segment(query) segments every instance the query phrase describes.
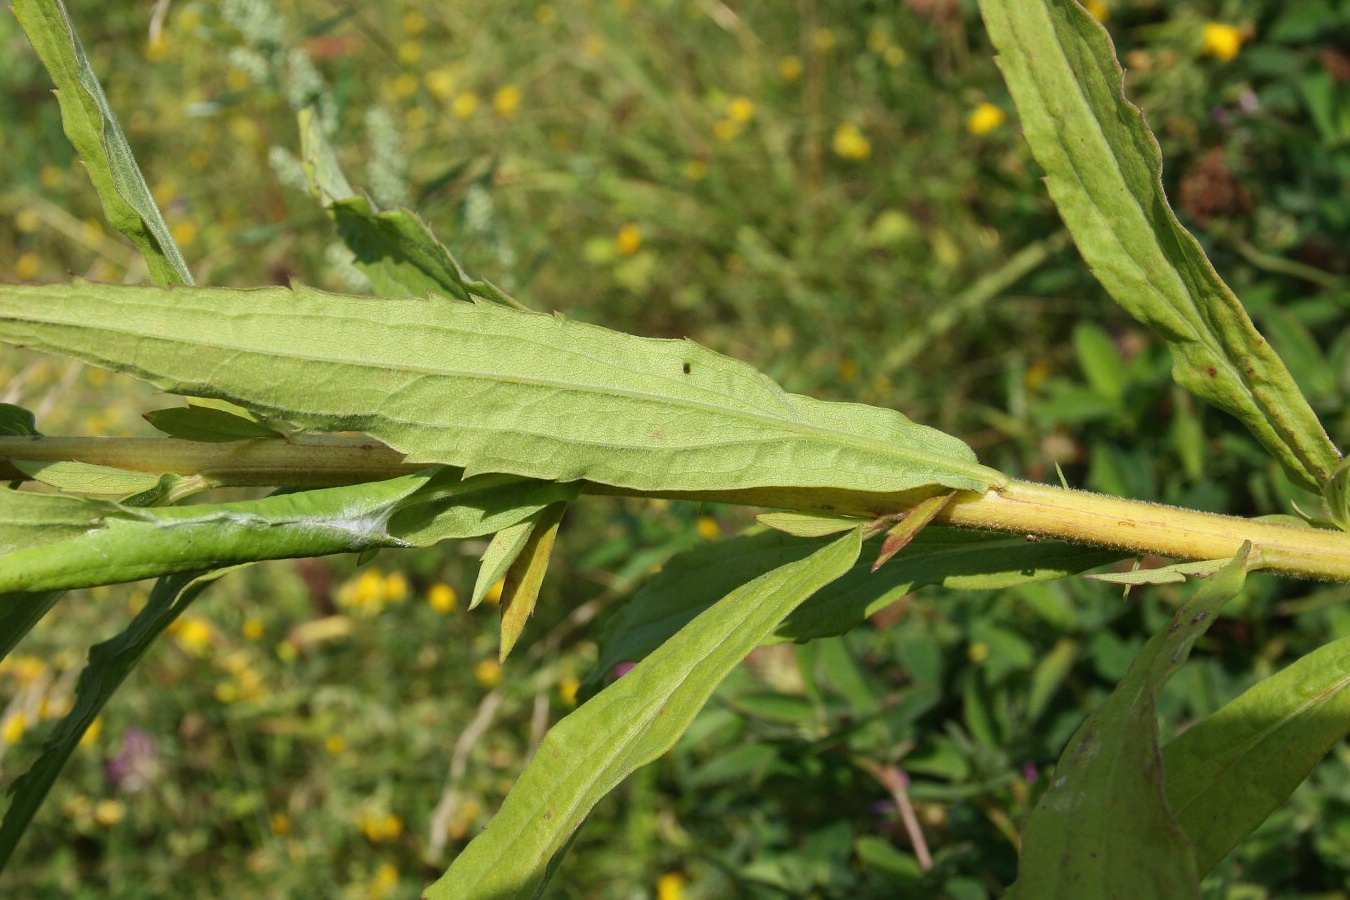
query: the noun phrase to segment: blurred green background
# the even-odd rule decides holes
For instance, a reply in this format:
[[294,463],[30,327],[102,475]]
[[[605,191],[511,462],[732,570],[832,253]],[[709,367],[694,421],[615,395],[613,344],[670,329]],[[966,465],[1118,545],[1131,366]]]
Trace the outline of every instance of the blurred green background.
[[[302,183],[294,110],[314,102],[351,175],[379,204],[417,210],[476,276],[489,278],[534,307],[644,335],[692,338],[756,365],[794,392],[890,406],[967,439],[986,462],[1018,475],[1115,494],[1246,515],[1315,510],[1235,423],[1174,388],[1165,349],[1109,302],[1066,240],[1024,142],[972,2],[949,0],[856,3],[581,0],[572,3],[235,0],[213,3],[72,0],[70,11],[155,194],[200,283],[241,286],[299,281],[341,291],[368,289]],[[216,585],[153,651],[90,734],[0,884],[11,897],[412,897],[489,818],[546,726],[570,710],[607,618],[674,552],[751,524],[745,510],[590,498],[569,512],[540,609],[506,668],[496,665],[496,611],[462,609],[483,544],[465,543],[416,554],[261,565]],[[916,592],[844,638],[759,651],[725,686],[675,750],[622,785],[584,827],[552,892],[557,897],[996,897],[1015,875],[1017,831],[1061,745],[1179,599],[1173,588],[1121,593],[1077,580],[981,594]],[[1350,433],[1350,2],[1095,2],[1165,154],[1168,193],[1344,446]],[[134,251],[103,224],[96,198],[62,133],[48,78],[7,11],[0,30],[0,279],[145,281]],[[1163,697],[1168,730],[1179,730],[1306,650],[1350,632],[1349,588],[1253,578]],[[1350,897],[1350,752],[1340,747],[1272,820],[1206,882],[1212,898]],[[0,669],[0,782],[10,783],[35,756],[50,720],[66,710],[86,646],[118,632],[147,594],[139,586],[72,593]],[[29,405],[46,434],[153,434],[139,414],[174,402],[128,379],[8,348],[0,356],[0,400]]]

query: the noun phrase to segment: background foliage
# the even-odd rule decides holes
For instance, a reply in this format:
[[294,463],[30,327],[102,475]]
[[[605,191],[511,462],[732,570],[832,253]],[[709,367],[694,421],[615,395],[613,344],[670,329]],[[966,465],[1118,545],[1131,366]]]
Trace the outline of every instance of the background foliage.
[[[380,201],[414,207],[467,265],[535,306],[641,334],[690,337],[761,367],[791,391],[893,406],[965,439],[1003,471],[1111,493],[1242,514],[1282,509],[1300,497],[1239,427],[1174,390],[1164,349],[1110,305],[1062,238],[973,9],[948,1],[867,4],[660,2],[372,4],[231,0],[221,4],[70,3],[90,56],[200,284],[301,281],[342,290],[361,286],[298,171],[294,109],[314,100],[354,179]],[[568,709],[595,656],[594,629],[673,552],[748,523],[724,509],[590,499],[569,513],[540,610],[505,672],[495,661],[495,616],[462,610],[481,544],[375,559],[264,565],[214,587],[143,664],[57,787],[6,878],[13,893],[105,896],[341,894],[410,898],[485,821],[548,724]],[[1132,594],[1068,580],[967,596],[919,591],[845,638],[759,650],[726,684],[676,749],[600,805],[555,884],[559,896],[995,896],[1014,875],[1017,827],[1043,784],[1040,773],[1178,600],[1166,586]],[[1350,382],[1346,243],[1350,236],[1350,9],[1341,4],[1144,2],[1098,5],[1165,153],[1170,194],[1344,447]],[[10,16],[1,17],[0,278],[145,280],[133,250],[104,231],[96,199],[63,136],[47,78]],[[1350,632],[1343,586],[1308,587],[1255,576],[1159,702],[1174,732],[1297,655]],[[1212,897],[1300,896],[1350,890],[1350,758],[1340,749],[1271,821],[1211,878]],[[82,647],[117,632],[146,596],[135,587],[73,594],[6,663],[0,684],[0,778],[23,770],[72,690]],[[9,352],[0,362],[1,399],[35,407],[45,433],[147,433],[145,388],[74,364]]]

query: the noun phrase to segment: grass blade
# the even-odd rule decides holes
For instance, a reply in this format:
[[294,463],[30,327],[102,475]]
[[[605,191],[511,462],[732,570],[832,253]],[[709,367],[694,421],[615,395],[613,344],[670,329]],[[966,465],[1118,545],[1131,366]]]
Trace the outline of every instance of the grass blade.
[[1252,431],[1298,483],[1320,493],[1339,461],[1340,455],[1285,366],[1254,327],[1238,299],[1218,275],[1194,237],[1181,226],[1161,187],[1161,150],[1138,109],[1124,98],[1122,72],[1107,31],[1074,0],[981,0],[981,9],[1034,155],[1047,172],[1048,190],[1088,265],[1119,304],[1166,339],[1173,354],[1175,379],[1190,391],[1238,417]]
[[1007,896],[1029,900],[1105,900],[1124,897],[1195,900],[1199,895],[1199,879],[1189,839],[1168,808],[1159,740],[1156,703],[1159,690],[1184,663],[1195,640],[1206,630],[1222,606],[1241,590],[1247,570],[1248,542],[1226,567],[1209,577],[1175,615],[1170,626],[1152,636],[1110,696],[1075,732],[1056,766],[1052,785],[1025,822],[1018,880]]
[[854,566],[862,546],[857,528],[847,536],[737,588],[697,618],[623,678],[573,712],[551,730],[485,832],[474,839],[443,876],[423,894],[429,900],[490,897],[499,900],[534,897],[543,885],[547,868],[596,803],[633,771],[653,760],[675,743],[721,680],[803,600]]
[[1197,870],[1202,875],[1213,869],[1232,849],[1280,806],[1350,729],[1350,638],[1343,638],[1307,654],[1282,671],[1265,679],[1163,747],[1168,799],[1175,816],[1193,843]]
[[110,224],[133,242],[143,255],[153,280],[160,285],[193,283],[192,275],[155,202],[88,59],[61,0],[14,0],[12,9],[55,84],[65,132],[83,160]]
[[643,339],[558,317],[513,310],[494,303],[342,296],[304,288],[247,290],[129,287],[80,282],[72,285],[0,285],[0,340],[70,355],[143,378],[171,392],[229,400],[258,413],[322,431],[364,431],[410,457],[410,462],[464,466],[468,473],[501,472],[557,481],[587,480],[640,490],[728,490],[757,487],[832,488],[877,493],[937,486],[982,492],[1007,478],[979,464],[965,443],[889,410],[791,395],[752,368],[687,341]]

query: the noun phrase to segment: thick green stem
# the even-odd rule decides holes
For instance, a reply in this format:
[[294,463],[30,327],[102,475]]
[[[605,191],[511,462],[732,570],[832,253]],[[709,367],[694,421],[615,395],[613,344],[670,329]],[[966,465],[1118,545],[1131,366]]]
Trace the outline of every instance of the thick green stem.
[[[1244,541],[1252,541],[1251,561],[1260,569],[1300,577],[1350,581],[1350,534],[1245,519],[1012,480],[988,493],[959,492],[934,521],[951,525],[1026,534],[1029,540],[1052,538],[1184,559],[1219,559],[1233,556]],[[401,455],[366,437],[308,435],[296,440],[269,439],[216,444],[153,438],[0,437],[0,463],[10,460],[73,460],[150,473],[202,474],[215,486],[275,485],[307,488],[381,480],[421,469],[403,462]],[[830,490],[766,488],[728,492],[649,492],[587,483],[584,493],[666,498],[850,514],[872,518],[907,510],[933,493],[920,491],[894,495]],[[16,471],[0,471],[0,477],[25,477]]]

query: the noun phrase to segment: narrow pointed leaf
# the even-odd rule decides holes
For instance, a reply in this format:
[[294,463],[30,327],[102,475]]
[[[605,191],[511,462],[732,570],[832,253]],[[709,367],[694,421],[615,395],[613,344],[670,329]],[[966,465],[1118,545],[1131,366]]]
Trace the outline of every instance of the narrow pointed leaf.
[[138,493],[156,488],[160,476],[75,461],[41,461],[11,460],[14,466],[35,480],[67,492],[88,494],[123,495]]
[[1123,585],[1152,585],[1186,582],[1187,577],[1204,578],[1219,570],[1228,564],[1229,560],[1207,560],[1201,561],[1179,563],[1153,569],[1136,569],[1128,572],[1114,573],[1090,573],[1083,577],[1109,583]]
[[587,480],[641,490],[730,490],[755,487],[825,488],[885,494],[935,485],[981,492],[1007,478],[979,464],[963,442],[889,410],[791,395],[752,368],[687,341],[642,339],[558,317],[517,311],[489,302],[350,297],[303,289],[162,289],[80,283],[69,285],[0,285],[0,340],[70,355],[141,377],[176,393],[227,399],[259,413],[320,431],[364,431],[420,463],[464,466],[467,473],[502,472],[557,481]]
[[1033,153],[1046,171],[1049,192],[1088,265],[1117,302],[1166,339],[1173,354],[1175,378],[1190,391],[1238,417],[1282,464],[1294,480],[1319,492],[1339,461],[1339,454],[1282,361],[1256,330],[1237,298],[1216,272],[1194,237],[1180,225],[1161,188],[1161,150],[1138,109],[1124,98],[1122,72],[1107,31],[1074,0],[981,0],[980,6]]
[[761,524],[780,532],[798,537],[821,537],[842,532],[862,524],[856,517],[794,512],[771,512],[759,514],[756,518]]
[[1156,700],[1163,685],[1184,663],[1195,641],[1209,626],[1224,604],[1241,590],[1247,571],[1248,541],[1234,559],[1207,580],[1177,612],[1170,625],[1149,640],[1111,695],[1075,732],[1056,767],[1050,787],[1025,822],[1018,880],[1007,896],[1022,900],[1105,900],[1109,898],[1148,897],[1157,900],[1196,900],[1199,896],[1199,879],[1190,841],[1168,807],[1158,729]]
[[486,830],[474,839],[443,876],[423,894],[429,900],[457,898],[533,898],[543,886],[549,865],[597,802],[636,769],[656,759],[675,743],[724,677],[771,632],[790,611],[817,590],[849,570],[859,557],[860,533],[858,529],[800,560],[780,567],[730,592],[624,677],[566,717],[550,731]]
[[311,190],[333,217],[340,237],[355,256],[354,263],[371,281],[376,293],[385,296],[424,296],[430,293],[448,294],[461,300],[470,299],[458,263],[419,217],[407,210],[377,211],[366,197],[357,195],[346,180],[312,110],[306,109],[299,114],[303,163]]
[[0,592],[58,590],[122,582],[253,561],[428,545],[442,539],[473,537],[513,525],[553,503],[575,497],[575,486],[488,475],[461,481],[450,472],[426,472],[382,482],[275,495],[258,500],[178,507],[136,508],[104,501],[0,490],[0,548],[12,551],[0,557]]
[[73,708],[58,722],[34,764],[9,787],[11,801],[0,824],[0,871],[7,865],[22,835],[88,728],[154,640],[222,572],[188,572],[160,580],[151,591],[148,602],[122,633],[90,648],[88,663],[77,683]]
[[92,69],[61,0],[14,0],[12,9],[55,84],[65,133],[83,160],[110,223],[133,242],[142,253],[154,281],[160,284],[192,284],[193,278],[151,194],[95,73]]
[[471,611],[481,604],[493,586],[503,579],[527,544],[536,524],[534,517],[504,529],[494,535],[482,557],[469,607]]
[[566,504],[560,503],[543,508],[534,518],[535,524],[524,546],[508,571],[503,588],[502,603],[501,641],[499,659],[504,662],[515,645],[536,605],[561,520],[566,509]]
[[1163,747],[1168,801],[1175,816],[1193,843],[1197,869],[1202,875],[1212,870],[1226,855],[1282,805],[1333,747],[1350,732],[1350,638],[1342,638],[1302,657],[1281,672],[1267,678]]
[[[796,609],[778,628],[770,640],[802,642],[845,633],[877,611],[924,584],[938,584],[957,590],[993,590],[1030,582],[1055,579],[1116,560],[1120,552],[1049,541],[1028,544],[1023,537],[933,526],[925,529],[885,567],[873,574],[870,562],[862,562]],[[602,641],[598,660],[583,688],[592,692],[617,664],[642,660],[687,623],[741,583],[814,552],[823,542],[769,531],[699,545],[674,557],[615,615]],[[867,543],[868,554],[881,545],[878,537]]]
[[0,594],[0,660],[4,659],[41,618],[51,609],[64,593],[63,591],[47,591],[45,592],[21,592]]
[[893,526],[886,532],[881,549],[872,567],[872,572],[876,571],[911,542],[914,538],[947,504],[954,495],[951,491],[924,500],[907,512],[902,520]]
[[183,407],[173,407],[145,413],[143,417],[158,430],[176,438],[201,442],[219,443],[262,438],[277,438],[281,436],[276,430],[261,422],[218,409],[194,405]]

